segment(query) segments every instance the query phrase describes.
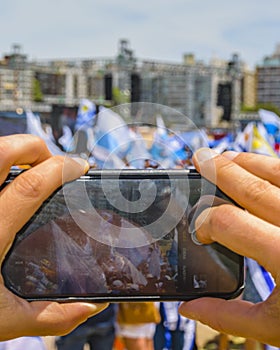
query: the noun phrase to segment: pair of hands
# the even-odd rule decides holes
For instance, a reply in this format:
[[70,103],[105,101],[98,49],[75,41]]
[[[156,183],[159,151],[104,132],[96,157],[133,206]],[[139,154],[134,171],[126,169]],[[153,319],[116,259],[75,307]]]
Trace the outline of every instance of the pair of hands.
[[[280,346],[279,326],[280,322],[280,303],[279,284],[280,262],[280,217],[279,213],[280,201],[280,160],[273,158],[254,154],[229,152],[219,155],[208,149],[200,149],[194,156],[194,164],[203,176],[214,182],[229,196],[242,206],[246,211],[231,205],[224,205],[204,210],[196,220],[197,238],[204,243],[217,242],[242,255],[255,259],[271,273],[275,280],[276,286],[270,297],[265,301],[256,305],[240,300],[224,300],[212,298],[203,298],[182,303],[180,311],[184,316],[198,320],[221,332],[256,339],[263,343]],[[2,162],[0,170],[0,184],[3,183],[12,165],[30,164],[32,168],[18,177],[0,193],[0,258],[2,263],[18,231],[40,206],[45,199],[63,182],[71,181],[87,172],[87,163],[81,159],[72,159],[60,157],[52,157],[43,141],[30,135],[14,135],[0,138],[0,158]],[[105,304],[70,303],[62,304],[54,302],[28,302],[14,295],[5,288],[2,277],[0,277],[0,341],[25,335],[55,335],[68,333],[79,324],[105,308]]]

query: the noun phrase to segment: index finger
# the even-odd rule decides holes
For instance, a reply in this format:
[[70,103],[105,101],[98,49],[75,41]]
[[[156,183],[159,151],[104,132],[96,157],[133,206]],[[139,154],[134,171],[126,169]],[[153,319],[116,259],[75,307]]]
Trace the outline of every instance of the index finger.
[[279,158],[272,157],[254,153],[242,152],[227,151],[222,155],[230,159],[237,164],[251,173],[265,180],[267,180],[274,185],[280,187],[280,163]]
[[44,141],[38,137],[32,135],[26,134],[18,134],[16,135],[5,136],[0,138],[0,157],[1,161],[0,174],[0,184],[2,184],[6,178],[11,166],[16,165],[34,165],[38,164],[52,156],[47,147]]
[[280,226],[280,218],[278,209],[280,205],[280,189],[272,184],[267,180],[261,178],[251,173],[226,157],[206,148],[202,148],[196,152],[193,158],[195,165],[202,175],[215,184],[232,199],[236,201],[239,205],[258,217],[278,226]]

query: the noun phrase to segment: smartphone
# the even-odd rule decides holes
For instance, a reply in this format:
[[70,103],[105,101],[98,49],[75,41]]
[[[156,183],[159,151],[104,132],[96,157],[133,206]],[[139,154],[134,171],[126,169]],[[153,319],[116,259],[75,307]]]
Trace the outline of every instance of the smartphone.
[[[6,287],[17,295],[30,301],[37,300],[115,302],[138,301],[157,301],[188,300],[204,296],[210,296],[228,299],[238,296],[244,288],[243,257],[216,243],[202,246],[195,238],[194,220],[204,208],[225,203],[236,204],[211,183],[192,170],[93,170],[76,180],[65,184],[49,197],[25,226],[20,230],[1,268]],[[12,181],[19,173],[10,173],[5,185]]]

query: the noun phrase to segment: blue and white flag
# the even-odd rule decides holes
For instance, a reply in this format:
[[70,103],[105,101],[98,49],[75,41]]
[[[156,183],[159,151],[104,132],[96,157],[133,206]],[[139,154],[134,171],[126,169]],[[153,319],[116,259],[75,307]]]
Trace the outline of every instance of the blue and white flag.
[[65,125],[63,125],[62,130],[62,135],[58,140],[59,143],[62,147],[65,152],[69,152],[73,151],[75,146],[74,144],[74,140],[72,132],[69,126]]
[[87,99],[81,99],[78,110],[77,117],[75,125],[75,131],[88,128],[93,126],[96,114],[96,107],[94,103]]
[[94,131],[96,144],[117,155],[118,157],[123,158],[125,157],[131,145],[131,137],[129,129],[126,123],[119,114],[116,113],[112,110],[104,107],[103,106],[98,114],[96,123],[94,127]]
[[[275,283],[273,278],[269,272],[267,271],[254,260],[252,259],[246,258],[246,262],[250,276],[255,287],[262,300],[263,301],[267,299],[270,295],[275,287]],[[264,345],[267,350],[275,350],[280,348],[268,345]]]
[[166,127],[163,119],[161,115],[157,115],[156,118],[156,129],[153,135],[153,141],[152,145],[150,149],[150,152],[154,160],[159,161],[165,159],[169,156],[169,152],[168,152],[166,147],[168,143],[168,131]]
[[65,154],[54,142],[54,140],[52,135],[49,131],[48,133],[43,129],[40,118],[39,116],[30,111],[26,111],[26,118],[27,128],[26,133],[35,135],[39,137],[44,140],[48,148],[52,155],[65,155]]
[[147,159],[151,159],[151,155],[148,150],[144,139],[140,132],[135,128],[131,128],[129,129],[130,135],[131,145],[127,152],[126,159],[130,167],[136,168],[138,169],[142,169],[144,168],[145,160]]
[[268,133],[275,136],[276,132],[280,130],[280,117],[275,113],[274,112],[263,109],[260,109],[258,112],[260,118],[262,122],[266,128]]
[[253,135],[254,122],[251,122],[247,124],[243,131],[240,131],[237,135],[232,145],[232,149],[237,152],[250,152],[251,148],[252,141]]
[[228,134],[222,138],[218,140],[215,140],[215,142],[212,142],[212,147],[210,147],[218,153],[223,153],[224,151],[231,150],[233,147],[233,142],[234,142],[232,134],[228,133],[230,134]]
[[247,151],[251,152],[261,154],[278,158],[278,156],[274,150],[274,149],[270,143],[267,139],[265,134],[265,130],[259,124],[258,126],[254,125],[253,128],[252,138],[249,150]]
[[183,132],[179,134],[180,138],[185,144],[187,146],[194,152],[200,148],[203,147],[209,147],[209,144],[208,137],[204,129],[198,129],[194,130],[191,130]]
[[[161,313],[163,317],[162,321],[166,332],[174,331],[179,330],[184,332],[184,343],[183,350],[192,350],[195,344],[196,330],[196,321],[187,318],[180,315],[178,311],[178,308],[180,304],[179,302],[161,302]],[[166,337],[167,339],[170,337]]]
[[254,260],[252,259],[246,258],[246,262],[250,275],[255,287],[263,301],[267,299],[273,290],[275,286],[275,283],[270,273],[268,272]]
[[95,145],[92,150],[92,155],[95,161],[96,166],[101,169],[122,169],[126,168],[126,164],[113,152],[111,152],[104,148],[99,146],[100,145]]

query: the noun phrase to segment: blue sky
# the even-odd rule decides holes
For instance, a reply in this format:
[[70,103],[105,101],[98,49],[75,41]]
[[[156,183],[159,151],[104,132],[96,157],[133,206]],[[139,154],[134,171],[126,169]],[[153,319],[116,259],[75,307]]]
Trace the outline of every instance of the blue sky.
[[242,60],[246,62],[252,67],[262,60],[264,56],[272,54],[280,40],[280,0],[274,0],[258,1],[254,0],[236,0],[232,1],[218,0],[145,0],[140,1],[126,0],[81,0],[77,1],[61,0],[36,1],[32,0],[0,0],[0,28],[1,32],[0,51],[1,56],[9,51],[14,43],[22,44],[22,51],[27,54],[29,59],[54,58],[83,58],[113,56],[117,54],[119,39],[128,39],[136,57],[154,59],[175,62],[181,62],[184,53],[194,53],[197,58],[207,63],[213,57],[225,59],[230,59],[233,53],[238,53]]

